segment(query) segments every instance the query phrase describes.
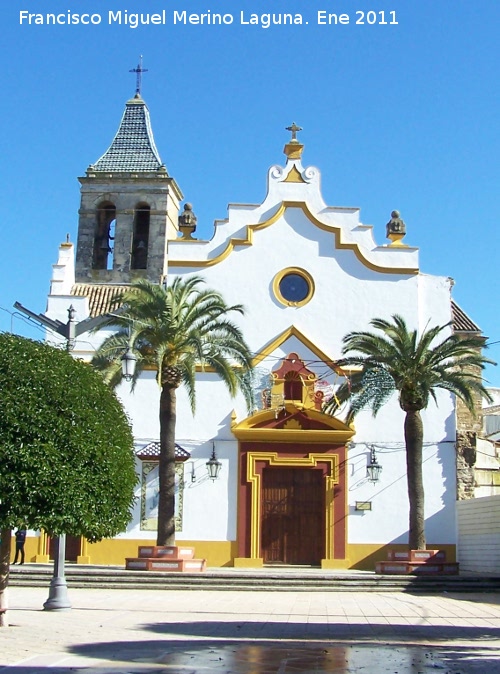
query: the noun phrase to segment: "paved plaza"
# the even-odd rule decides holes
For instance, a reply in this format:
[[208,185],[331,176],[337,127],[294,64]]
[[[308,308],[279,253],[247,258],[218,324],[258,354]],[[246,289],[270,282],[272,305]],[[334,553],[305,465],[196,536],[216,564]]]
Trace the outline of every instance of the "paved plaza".
[[306,674],[331,672],[335,674],[427,674],[438,671],[444,674],[500,673],[500,596],[496,594],[449,594],[423,595],[394,592],[250,592],[201,590],[192,591],[69,589],[72,610],[47,612],[41,609],[49,591],[42,588],[11,587],[10,592],[9,627],[0,631],[0,674],[34,674],[38,672],[100,674]]

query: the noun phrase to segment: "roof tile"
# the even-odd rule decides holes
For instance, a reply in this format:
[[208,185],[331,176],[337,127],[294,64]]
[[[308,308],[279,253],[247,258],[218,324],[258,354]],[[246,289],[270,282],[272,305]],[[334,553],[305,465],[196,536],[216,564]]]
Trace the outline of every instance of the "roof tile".
[[[141,459],[149,459],[154,460],[159,458],[160,452],[160,442],[154,440],[136,451],[136,456]],[[185,461],[191,457],[191,453],[176,443],[175,446],[175,457],[176,461]]]
[[84,284],[80,283],[73,286],[71,290],[71,295],[76,296],[88,297],[90,317],[95,317],[109,312],[118,308],[119,304],[115,302],[116,298],[124,292],[130,289],[130,286],[124,285],[96,284]]

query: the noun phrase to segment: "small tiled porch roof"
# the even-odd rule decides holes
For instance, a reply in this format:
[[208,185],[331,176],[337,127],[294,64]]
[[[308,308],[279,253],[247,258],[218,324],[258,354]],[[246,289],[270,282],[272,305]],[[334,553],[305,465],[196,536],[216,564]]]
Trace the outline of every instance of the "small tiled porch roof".
[[[160,441],[153,441],[136,451],[136,456],[142,460],[158,460],[160,453]],[[175,457],[176,461],[185,461],[190,458],[191,455],[189,451],[185,449],[176,443],[175,446]]]

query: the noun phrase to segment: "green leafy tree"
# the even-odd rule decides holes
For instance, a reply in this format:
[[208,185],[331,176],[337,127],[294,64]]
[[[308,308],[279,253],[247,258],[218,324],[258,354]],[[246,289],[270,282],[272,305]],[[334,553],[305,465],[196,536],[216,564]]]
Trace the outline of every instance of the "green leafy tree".
[[0,594],[7,588],[12,528],[44,529],[51,535],[84,535],[90,542],[113,536],[124,530],[131,517],[135,486],[137,481],[131,428],[120,402],[95,370],[88,364],[74,359],[66,352],[42,343],[9,334],[0,334],[0,527],[1,531]]
[[375,317],[370,323],[378,332],[350,332],[343,339],[343,354],[354,354],[340,360],[338,364],[342,366],[356,366],[361,368],[351,376],[349,381],[341,386],[335,398],[326,405],[326,411],[333,413],[341,402],[350,399],[349,420],[364,408],[370,408],[375,416],[394,392],[398,392],[400,408],[405,412],[404,428],[409,502],[409,549],[426,549],[425,533],[424,493],[422,463],[423,439],[424,434],[421,411],[428,407],[431,397],[437,404],[436,389],[445,389],[460,398],[471,412],[475,413],[475,395],[491,398],[483,386],[481,373],[486,363],[492,362],[481,355],[485,340],[479,336],[462,337],[453,333],[437,343],[441,334],[449,329],[449,324],[429,328],[419,336],[417,330],[409,330],[402,316],[394,315],[390,321]]
[[118,301],[122,308],[99,327],[116,327],[117,331],[105,339],[94,360],[95,366],[104,372],[105,379],[114,386],[122,379],[120,360],[126,346],[130,346],[138,359],[132,386],[144,369],[155,369],[160,390],[159,419],[160,427],[159,491],[157,545],[172,545],[175,541],[175,454],[176,392],[181,383],[187,388],[193,414],[195,410],[195,381],[197,367],[208,368],[218,374],[233,396],[241,389],[250,409],[253,401],[251,377],[251,354],[240,329],[228,318],[231,313],[244,313],[241,305],[228,306],[219,292],[202,287],[204,280],[196,276],[184,280],[177,276],[167,287],[144,280],[137,281]]

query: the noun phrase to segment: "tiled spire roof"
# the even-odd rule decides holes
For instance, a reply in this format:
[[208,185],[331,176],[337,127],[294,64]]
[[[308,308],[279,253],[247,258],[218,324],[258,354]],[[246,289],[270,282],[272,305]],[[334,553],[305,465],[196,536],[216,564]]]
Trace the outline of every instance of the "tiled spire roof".
[[151,127],[149,112],[146,104],[138,93],[134,98],[127,101],[125,110],[118,130],[109,148],[95,164],[89,166],[89,171],[118,172],[148,172],[157,171],[161,169],[165,170],[155,144]]

